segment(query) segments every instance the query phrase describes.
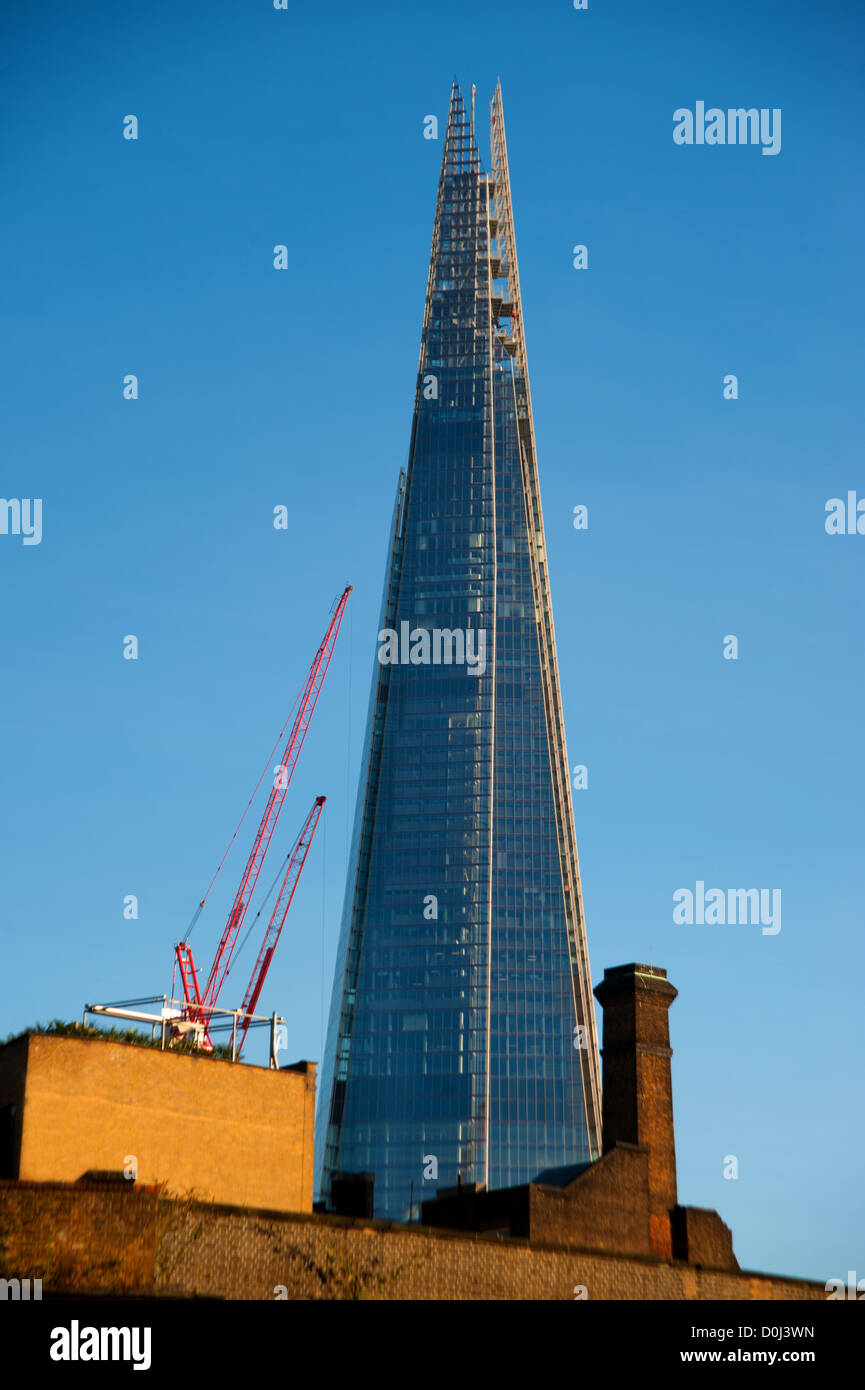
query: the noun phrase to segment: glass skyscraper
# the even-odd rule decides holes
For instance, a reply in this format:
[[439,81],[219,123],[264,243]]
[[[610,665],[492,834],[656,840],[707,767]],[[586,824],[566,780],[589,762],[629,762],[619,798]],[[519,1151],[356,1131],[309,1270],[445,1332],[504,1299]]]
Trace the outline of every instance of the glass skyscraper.
[[482,169],[471,118],[454,83],[443,149],[408,464],[398,483],[318,1115],[316,1155],[320,1196],[327,1200],[334,1171],[375,1174],[375,1215],[410,1220],[412,1205],[459,1181],[501,1187],[528,1181],[544,1169],[591,1161],[601,1153],[598,1057],[537,471],[500,88],[491,103],[491,172]]

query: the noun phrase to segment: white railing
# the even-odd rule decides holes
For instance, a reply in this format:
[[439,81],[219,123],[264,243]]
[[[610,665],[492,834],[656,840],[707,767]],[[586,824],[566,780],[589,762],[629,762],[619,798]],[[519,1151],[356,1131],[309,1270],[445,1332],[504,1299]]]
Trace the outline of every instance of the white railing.
[[[174,1038],[190,1036],[202,1046],[206,1033],[231,1033],[231,1062],[237,1061],[237,1035],[239,1025],[246,1021],[249,1028],[270,1026],[270,1067],[275,1070],[278,1065],[276,1058],[280,1043],[278,1031],[286,1021],[274,1012],[271,1016],[247,1014],[241,1009],[233,1010],[207,1007],[207,1022],[192,1017],[199,1007],[163,994],[104,1004],[84,1004],[83,1023],[87,1023],[88,1016],[117,1018],[132,1022],[141,1022],[151,1025],[151,1040],[155,1041],[159,1028],[161,1050],[166,1049]],[[145,1011],[140,1005],[161,1005],[159,1013]]]

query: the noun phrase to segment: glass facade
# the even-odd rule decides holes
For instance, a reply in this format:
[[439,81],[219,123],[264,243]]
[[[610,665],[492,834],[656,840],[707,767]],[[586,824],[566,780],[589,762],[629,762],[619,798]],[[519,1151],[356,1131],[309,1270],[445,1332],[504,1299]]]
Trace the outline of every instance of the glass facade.
[[462,97],[453,87],[440,177],[408,467],[399,479],[317,1122],[319,1194],[327,1200],[333,1171],[375,1173],[375,1216],[407,1221],[419,1202],[460,1180],[500,1187],[527,1181],[545,1168],[590,1161],[599,1155],[598,1062],[536,468],[500,91],[491,105],[492,173],[484,173]]

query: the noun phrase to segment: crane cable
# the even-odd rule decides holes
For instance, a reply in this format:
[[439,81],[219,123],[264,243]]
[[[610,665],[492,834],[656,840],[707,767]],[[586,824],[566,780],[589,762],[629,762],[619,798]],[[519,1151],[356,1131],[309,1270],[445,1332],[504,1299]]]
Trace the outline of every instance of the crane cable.
[[262,902],[260,907],[238,946],[233,953],[233,958],[226,970],[225,977],[227,979],[235,962],[242,951],[271,896],[284,870],[285,866],[294,854],[298,844],[297,839],[280,865],[276,875]]
[[292,719],[298,706],[306,684],[304,682],[296,697],[291,710],[274,745],[246,807],[202,899],[193,915],[183,940],[188,942],[204,907],[208,896],[229,853],[270,766],[273,757],[279,747],[289,723]]

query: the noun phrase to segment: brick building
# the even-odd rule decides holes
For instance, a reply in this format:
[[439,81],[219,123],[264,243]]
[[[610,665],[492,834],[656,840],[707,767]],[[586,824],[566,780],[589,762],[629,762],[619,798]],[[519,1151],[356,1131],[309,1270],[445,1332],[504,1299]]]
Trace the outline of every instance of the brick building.
[[715,1211],[678,1206],[668,1011],[677,993],[661,968],[632,964],[607,970],[595,993],[603,1008],[603,1155],[596,1163],[542,1173],[530,1184],[493,1192],[459,1189],[423,1203],[422,1219],[425,1224],[451,1228],[493,1231],[538,1242],[568,1244],[605,1252],[681,1260],[718,1269],[738,1271],[730,1231]]
[[[421,1225],[404,1225],[337,1213],[311,1213],[312,1064],[278,1072],[94,1041],[31,1037],[0,1048],[0,1107],[15,1106],[20,1159],[15,1173],[0,1181],[0,1276],[43,1280],[44,1288],[62,1297],[85,1293],[198,1296],[232,1299],[403,1299],[826,1300],[825,1284],[739,1270],[729,1230],[716,1212],[678,1205],[667,1014],[676,992],[661,969],[634,964],[608,970],[595,992],[603,1008],[603,1154],[594,1164],[540,1174],[529,1184],[496,1191],[458,1189],[423,1204]],[[148,1163],[138,1182],[107,1181],[91,1170],[118,1167],[133,1147],[131,1134]],[[147,1185],[170,1174],[183,1198]]]
[[0,1178],[37,1182],[74,1183],[111,1173],[120,1181],[134,1172],[141,1186],[162,1186],[167,1193],[285,1211],[312,1212],[315,1064],[304,1061],[278,1071],[99,1039],[29,1034],[0,1047]]

